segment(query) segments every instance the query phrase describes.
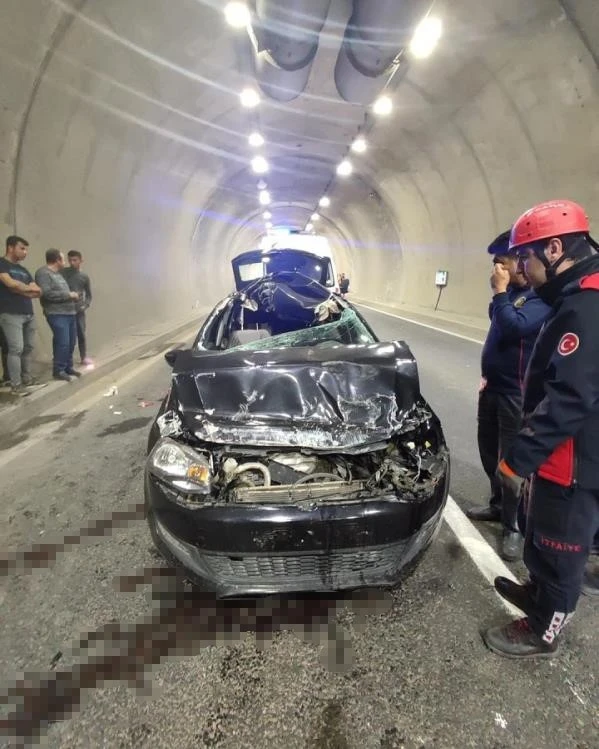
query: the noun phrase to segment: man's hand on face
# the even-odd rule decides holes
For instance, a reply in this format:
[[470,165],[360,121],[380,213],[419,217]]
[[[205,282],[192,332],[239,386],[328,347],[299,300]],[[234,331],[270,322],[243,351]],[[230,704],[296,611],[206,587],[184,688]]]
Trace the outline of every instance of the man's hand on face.
[[510,281],[510,273],[504,266],[495,262],[493,272],[490,279],[491,288],[495,294],[506,292]]

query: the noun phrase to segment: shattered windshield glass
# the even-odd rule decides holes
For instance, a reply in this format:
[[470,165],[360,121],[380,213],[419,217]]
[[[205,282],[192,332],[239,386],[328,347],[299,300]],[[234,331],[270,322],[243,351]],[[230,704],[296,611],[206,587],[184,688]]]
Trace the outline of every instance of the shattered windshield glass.
[[356,313],[350,308],[346,308],[335,322],[326,323],[316,326],[274,336],[229,348],[228,351],[251,351],[295,347],[302,347],[320,345],[335,345],[368,344],[377,342],[361,321]]

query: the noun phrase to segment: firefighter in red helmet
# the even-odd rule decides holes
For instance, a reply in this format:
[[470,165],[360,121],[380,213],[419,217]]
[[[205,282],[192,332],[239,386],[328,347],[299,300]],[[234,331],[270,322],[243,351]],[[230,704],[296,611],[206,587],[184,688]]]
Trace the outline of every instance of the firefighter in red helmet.
[[523,271],[540,298],[553,308],[539,335],[525,377],[523,400],[523,423],[520,431],[498,468],[498,480],[513,491],[521,491],[526,516],[524,559],[530,578],[522,586],[500,576],[494,585],[500,594],[525,613],[527,617],[484,632],[484,641],[492,651],[511,658],[549,657],[556,652],[561,631],[574,612],[581,589],[586,562],[599,529],[599,336],[596,329],[599,318],[599,247],[589,234],[589,222],[583,207],[569,200],[555,200],[532,207],[513,224],[509,247],[516,251]]

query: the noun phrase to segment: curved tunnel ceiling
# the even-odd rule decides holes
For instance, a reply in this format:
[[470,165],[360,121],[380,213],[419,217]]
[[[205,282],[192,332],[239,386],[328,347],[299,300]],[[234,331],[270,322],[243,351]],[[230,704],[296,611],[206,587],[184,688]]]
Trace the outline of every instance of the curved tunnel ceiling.
[[[294,98],[270,98],[256,81],[256,35],[226,25],[222,3],[215,0],[87,0],[3,0],[0,54],[4,73],[0,97],[0,189],[4,233],[20,232],[31,241],[30,266],[41,264],[45,247],[81,248],[98,291],[92,333],[100,343],[144,319],[175,320],[201,303],[211,304],[231,286],[226,259],[256,243],[264,229],[263,211],[268,207],[273,222],[302,228],[315,210],[324,216],[317,228],[330,237],[342,267],[350,272],[354,289],[361,297],[430,308],[435,298],[434,271],[442,267],[451,273],[443,303],[448,311],[483,316],[487,298],[488,261],[481,249],[533,201],[562,195],[582,201],[592,212],[599,196],[599,5],[593,0],[505,0],[436,0],[430,14],[443,20],[443,37],[428,59],[415,59],[395,37],[394,66],[383,60],[365,89],[356,77],[350,102],[341,97],[335,75],[346,29],[362,3],[343,0],[278,3],[292,7],[323,7],[327,10],[303,90]],[[345,179],[334,172],[359,130],[369,142],[365,153],[349,155],[355,172]],[[374,117],[368,105],[384,88],[393,101],[394,111],[386,118]],[[247,85],[261,92],[261,104],[252,110],[240,106],[239,93]],[[414,22],[429,10],[430,2],[399,2]],[[249,160],[259,153],[270,162],[267,175],[253,174]],[[258,181],[265,180],[273,203],[262,207],[258,200]],[[253,130],[262,133],[266,145],[253,149],[246,138]],[[317,208],[325,191],[332,199],[329,208]],[[376,23],[365,37],[376,46]],[[370,4],[388,12],[391,4],[378,0]],[[274,5],[260,1],[255,9]]]

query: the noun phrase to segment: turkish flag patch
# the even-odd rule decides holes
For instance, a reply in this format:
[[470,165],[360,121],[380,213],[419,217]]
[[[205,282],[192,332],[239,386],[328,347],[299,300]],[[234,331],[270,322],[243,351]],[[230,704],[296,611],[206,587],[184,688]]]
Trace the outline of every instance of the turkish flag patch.
[[575,352],[579,348],[580,342],[579,338],[576,334],[572,333],[566,333],[561,338],[557,349],[559,354],[563,356],[567,356]]

